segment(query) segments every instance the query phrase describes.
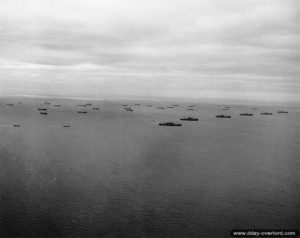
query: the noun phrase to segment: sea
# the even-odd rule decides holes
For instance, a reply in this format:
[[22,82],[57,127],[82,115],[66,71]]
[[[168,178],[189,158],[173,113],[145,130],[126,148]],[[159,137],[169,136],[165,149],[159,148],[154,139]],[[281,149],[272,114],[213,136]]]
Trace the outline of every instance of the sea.
[[[251,230],[258,229],[300,229],[300,105],[251,103],[195,100],[191,102],[148,100],[95,100],[79,99],[7,97],[0,100],[0,238],[28,237],[32,238],[55,237],[152,238],[222,238],[231,237],[231,231],[237,229]],[[174,122],[183,124],[178,127],[159,126],[159,122]],[[199,121],[181,121],[180,117],[196,117]],[[219,114],[230,115],[232,118],[215,118]],[[47,115],[40,114],[40,108],[47,109]],[[253,116],[241,116],[240,113],[251,113]],[[273,115],[260,115],[268,111]],[[289,113],[277,113],[280,109]],[[128,112],[125,107],[133,109]]]

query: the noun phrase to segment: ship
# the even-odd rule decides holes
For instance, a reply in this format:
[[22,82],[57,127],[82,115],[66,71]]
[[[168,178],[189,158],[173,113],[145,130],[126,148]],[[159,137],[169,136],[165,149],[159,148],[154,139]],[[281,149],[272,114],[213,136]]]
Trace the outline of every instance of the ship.
[[63,127],[72,127],[69,125],[63,125]]
[[78,113],[88,113],[85,111],[78,111]]
[[231,118],[231,116],[227,115],[222,115],[224,114],[220,115],[216,115],[216,118]]
[[132,112],[134,110],[132,109],[126,109],[126,111],[128,111]]
[[40,114],[44,115],[48,115],[48,113],[46,112],[40,112]]
[[99,110],[99,108],[91,108],[94,110]]
[[47,108],[38,108],[39,111],[47,111]]
[[284,114],[282,113],[288,113],[288,111],[279,110],[278,113]]
[[16,124],[14,124],[13,127],[20,127],[20,125]]
[[188,108],[185,110],[191,110],[191,111],[195,109],[192,108]]
[[241,113],[240,116],[253,116],[253,114],[251,113]]
[[197,121],[200,119],[193,117],[186,117],[184,118],[180,118],[180,120],[185,121]]
[[163,107],[157,107],[157,109],[166,109]]
[[161,122],[157,125],[162,126],[177,126],[178,127],[183,125],[181,123],[169,122]]
[[260,113],[260,115],[272,115],[272,113],[268,112],[262,112],[264,113]]

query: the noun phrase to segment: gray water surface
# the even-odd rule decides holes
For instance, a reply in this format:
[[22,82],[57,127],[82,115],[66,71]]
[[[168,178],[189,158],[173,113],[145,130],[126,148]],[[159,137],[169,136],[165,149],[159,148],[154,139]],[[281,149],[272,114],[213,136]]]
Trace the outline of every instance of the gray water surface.
[[[181,237],[230,237],[231,229],[299,229],[300,213],[300,130],[299,109],[293,108],[288,115],[259,116],[259,110],[252,118],[238,117],[239,113],[249,111],[252,106],[235,106],[229,113],[234,116],[228,120],[214,118],[215,114],[222,112],[216,104],[197,105],[197,111],[187,113],[184,105],[174,109],[162,110],[140,106],[134,108],[134,112],[124,112],[118,103],[99,104],[100,112],[89,111],[86,115],[78,115],[75,106],[71,104],[49,112],[48,117],[41,117],[36,110],[37,106],[33,104],[26,104],[10,108],[0,107],[2,125],[21,124],[21,128],[0,127],[0,223],[1,237]],[[191,113],[199,118],[199,122],[184,122],[182,127],[174,128],[157,126],[157,122],[162,119],[174,119]],[[61,128],[64,123],[73,125],[69,128]],[[276,111],[276,107],[267,109]]]

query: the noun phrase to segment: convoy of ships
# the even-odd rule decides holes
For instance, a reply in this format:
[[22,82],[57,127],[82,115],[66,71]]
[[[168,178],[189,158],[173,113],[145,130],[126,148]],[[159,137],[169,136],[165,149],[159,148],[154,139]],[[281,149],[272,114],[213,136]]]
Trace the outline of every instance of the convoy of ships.
[[[59,104],[53,104],[47,101],[43,103],[47,107],[41,107],[37,109],[41,115],[46,116],[48,115],[48,110],[51,110],[50,106],[59,108],[63,105]],[[93,103],[87,103],[83,104],[75,105],[75,106],[82,108],[82,109],[77,111],[80,114],[87,114],[89,109],[97,111],[101,109],[98,107],[91,107]],[[170,120],[166,121],[162,121],[158,123],[159,126],[176,127],[181,127],[182,123]],[[199,118],[192,116],[183,117],[179,118],[179,121],[194,122],[199,121]],[[180,106],[177,104],[173,104],[168,106],[156,106],[155,108],[160,110],[167,109],[173,109]],[[134,109],[127,104],[122,104],[123,110],[127,112],[134,112]],[[216,118],[230,119],[232,116],[228,114],[219,114],[214,116]],[[239,116],[246,117],[253,117],[254,115],[253,113],[246,112],[238,114]],[[194,111],[198,111],[194,108],[198,105],[188,105],[185,110]],[[273,115],[273,112],[261,112],[260,115],[265,116],[269,116]],[[232,106],[223,106],[222,109],[224,111],[230,111]],[[277,113],[280,114],[287,114],[290,112],[283,110],[278,110]],[[61,126],[67,128],[72,126],[68,124],[64,124]],[[12,103],[7,103],[6,106],[12,107],[15,105]],[[17,124],[13,124],[12,127],[21,127],[21,125]],[[154,106],[151,104],[146,104],[144,105],[151,108]],[[135,106],[141,106],[140,102],[132,105]],[[251,110],[257,110],[257,107],[252,107]],[[84,111],[83,108],[88,108]],[[21,104],[20,102],[17,104]]]

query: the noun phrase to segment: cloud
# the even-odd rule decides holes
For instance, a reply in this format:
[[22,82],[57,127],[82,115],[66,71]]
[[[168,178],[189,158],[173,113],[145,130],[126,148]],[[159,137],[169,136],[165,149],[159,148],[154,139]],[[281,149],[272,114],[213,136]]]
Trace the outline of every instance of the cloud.
[[[101,0],[54,0],[50,1],[32,0],[1,0],[0,5],[0,70],[5,80],[0,80],[1,88],[9,90],[9,84],[35,82],[39,76],[39,83],[31,86],[37,91],[52,84],[57,92],[72,94],[72,85],[69,91],[64,90],[72,80],[75,85],[87,82],[91,85],[101,85],[106,91],[116,95],[121,91],[139,94],[151,91],[152,96],[159,95],[163,84],[166,92],[173,96],[179,95],[188,97],[192,91],[197,95],[204,91],[217,91],[221,95],[239,91],[248,95],[260,89],[270,95],[276,90],[276,99],[281,92],[285,95],[290,93],[291,99],[295,99],[295,88],[299,88],[298,76],[300,72],[298,65],[300,57],[300,28],[298,23],[300,19],[300,3],[296,0],[225,0],[155,0],[151,1],[141,0]],[[99,89],[95,94],[105,93]],[[122,90],[117,89],[118,85],[122,85]],[[88,90],[82,90],[89,96]]]

